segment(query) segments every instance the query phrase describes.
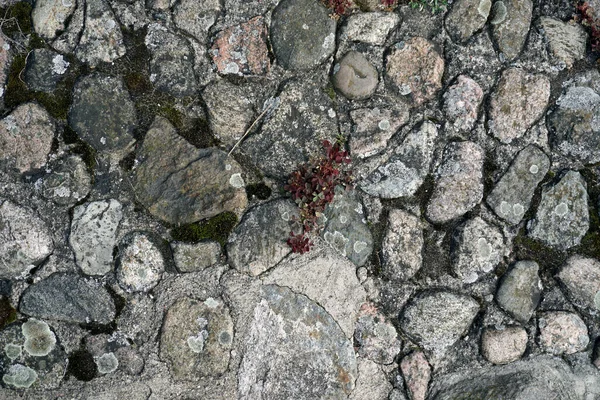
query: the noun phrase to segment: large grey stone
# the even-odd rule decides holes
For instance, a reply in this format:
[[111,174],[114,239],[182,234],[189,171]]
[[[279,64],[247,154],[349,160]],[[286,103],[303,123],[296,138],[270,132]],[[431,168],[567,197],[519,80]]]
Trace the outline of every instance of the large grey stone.
[[31,210],[4,199],[0,199],[0,279],[15,279],[25,277],[30,270],[49,256],[54,251],[54,246],[49,229],[41,219]]
[[229,309],[221,299],[209,298],[203,301],[187,297],[181,297],[167,311],[163,325],[160,340],[160,357],[169,364],[171,374],[175,380],[200,381],[203,377],[216,376],[225,372],[228,367],[234,332],[234,328]]
[[500,50],[505,56],[507,60],[512,60],[520,54],[528,34],[532,17],[533,5],[532,0],[502,0],[494,3],[491,14],[492,14],[491,22],[493,36]]
[[567,23],[552,17],[543,16],[539,18],[539,23],[548,42],[550,51],[554,57],[565,63],[568,68],[572,67],[575,61],[585,58],[586,50],[587,34],[583,27],[575,22]]
[[365,264],[368,258],[372,254],[374,244],[372,235],[370,230],[366,223],[365,216],[362,205],[357,196],[356,192],[344,189],[339,186],[335,188],[335,195],[333,201],[327,205],[323,213],[326,219],[325,224],[321,233],[326,242],[341,254],[349,259],[358,266]]
[[459,75],[455,83],[447,89],[443,96],[444,100],[444,104],[443,109],[450,123],[449,125],[456,130],[462,132],[467,132],[471,130],[477,121],[479,108],[483,99],[483,90],[477,82],[470,78],[464,75]]
[[240,223],[231,234],[227,246],[228,261],[233,267],[242,272],[255,276],[273,267],[292,251],[286,242],[294,228],[294,218],[299,219],[298,207],[290,200],[279,199],[258,206],[248,211]]
[[40,0],[35,2],[31,17],[34,29],[38,35],[47,40],[51,40],[55,38],[57,33],[65,29],[67,21],[75,9],[77,4],[74,0],[70,1],[56,0]]
[[519,261],[502,277],[496,295],[496,302],[513,317],[521,323],[527,323],[540,302],[542,288],[542,284],[538,274],[539,268],[538,264],[533,261]]
[[410,132],[403,141],[395,150],[391,157],[360,183],[360,189],[371,195],[389,199],[408,196],[412,196],[422,184],[429,171],[433,156],[434,146],[438,133],[436,125],[430,122],[424,122],[419,128]]
[[427,207],[426,215],[433,223],[444,223],[463,215],[477,205],[483,197],[483,163],[485,155],[484,150],[475,143],[467,141],[449,143],[444,150],[443,161],[436,172],[434,190]]
[[117,200],[111,199],[109,200],[92,202],[77,206],[74,210],[69,242],[75,254],[75,261],[84,273],[90,275],[103,275],[112,270],[113,252],[116,242],[118,226],[123,216],[121,204]]
[[426,291],[418,294],[410,300],[401,313],[399,321],[401,329],[427,351],[431,352],[436,357],[440,357],[466,333],[479,310],[480,306],[472,297],[447,291]]
[[287,83],[274,104],[279,104],[271,109],[271,116],[264,122],[260,132],[249,136],[241,145],[243,152],[249,155],[256,165],[267,175],[278,178],[284,178],[288,176],[301,164],[306,162],[312,157],[318,157],[324,155],[322,140],[334,141],[337,131],[337,117],[332,101],[324,92],[318,82],[307,80]]
[[385,276],[389,279],[394,280],[406,280],[412,278],[418,271],[421,268],[423,260],[422,253],[424,243],[423,234],[423,225],[418,217],[405,211],[397,209],[394,209],[389,211],[388,220],[388,225],[386,233],[382,243],[382,265]]
[[519,152],[513,161],[507,172],[503,175],[487,198],[486,201],[498,216],[513,225],[515,225],[519,223],[529,208],[537,185],[541,182],[549,169],[550,165],[550,161],[548,157],[542,150],[535,146],[530,145]]
[[446,29],[454,41],[461,42],[465,42],[477,31],[483,28],[488,18],[492,4],[492,0],[459,0],[454,2],[452,7],[446,17]]
[[335,48],[335,38],[336,22],[329,17],[329,12],[321,3],[309,0],[282,0],[273,11],[271,22],[271,43],[277,60],[284,68],[292,70],[308,70],[320,64],[332,55]]
[[105,75],[98,72],[80,79],[75,85],[73,95],[73,101],[68,114],[69,125],[75,130],[80,137],[98,151],[103,152],[113,152],[122,153],[128,150],[134,140],[133,131],[137,122],[135,106],[121,78]]
[[566,262],[557,276],[560,281],[566,288],[567,295],[573,304],[582,309],[592,313],[600,312],[600,261],[593,258],[586,258],[579,256],[572,256]]
[[22,295],[19,310],[24,314],[39,318],[52,319],[69,322],[87,324],[91,323],[108,324],[115,318],[115,306],[113,300],[107,290],[93,281],[89,281],[73,274],[54,274],[49,277],[28,287]]
[[550,246],[564,250],[579,244],[589,228],[589,217],[586,184],[578,171],[568,171],[555,185],[545,188],[534,220],[530,221],[529,230],[529,236],[539,240]]
[[214,216],[225,211],[231,211],[240,214],[245,209],[247,202],[241,168],[233,158],[228,157],[226,153],[216,148],[198,149],[179,136],[169,121],[161,117],[157,117],[150,128],[138,153],[139,164],[136,169],[134,186],[138,199],[156,217],[173,224],[185,224]]
[[358,373],[355,355],[350,341],[333,318],[319,305],[305,296],[275,285],[268,285],[261,288],[261,299],[254,309],[250,330],[245,342],[245,350],[238,374],[238,395],[240,399],[296,399],[300,400],[317,399],[345,399],[353,390]]
[[554,150],[571,157],[585,164],[600,162],[600,73],[596,71],[590,71],[579,76],[580,79],[570,84],[556,102],[557,107],[548,115],[547,122],[550,133],[551,144]]

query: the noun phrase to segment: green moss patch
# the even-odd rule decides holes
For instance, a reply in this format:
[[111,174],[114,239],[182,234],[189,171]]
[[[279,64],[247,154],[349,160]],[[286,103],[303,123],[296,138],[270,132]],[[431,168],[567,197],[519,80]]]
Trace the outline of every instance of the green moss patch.
[[250,200],[254,196],[260,200],[264,200],[268,199],[271,195],[272,191],[267,185],[261,182],[262,183],[251,184],[247,185],[245,189],[246,189],[247,196]]
[[231,232],[237,224],[238,219],[235,213],[231,212],[224,212],[204,221],[198,222],[171,229],[171,235],[174,240],[193,243],[205,240],[212,240],[219,243],[224,247]]
[[0,300],[0,329],[4,328],[7,325],[15,321],[17,315],[16,310],[10,303],[9,299],[3,296]]

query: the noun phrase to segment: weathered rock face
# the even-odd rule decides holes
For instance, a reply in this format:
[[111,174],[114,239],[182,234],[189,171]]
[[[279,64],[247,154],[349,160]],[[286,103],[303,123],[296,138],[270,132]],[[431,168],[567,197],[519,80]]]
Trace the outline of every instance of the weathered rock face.
[[539,268],[538,264],[533,261],[519,261],[503,277],[498,287],[496,295],[496,300],[500,306],[521,323],[527,323],[533,314],[539,303],[542,290],[542,285],[538,274]]
[[53,91],[58,83],[63,77],[69,66],[69,62],[64,59],[63,55],[48,49],[35,49],[29,54],[23,78],[29,88],[36,91],[41,91],[49,93]]
[[293,218],[299,218],[298,207],[290,200],[276,200],[251,209],[245,214],[243,219],[230,236],[227,246],[228,261],[233,267],[242,272],[255,276],[273,267],[292,251],[286,242],[290,235],[290,231],[294,230]]
[[187,297],[183,297],[170,307],[166,315],[162,330],[160,342],[160,357],[168,362],[172,376],[177,380],[199,381],[202,377],[211,376],[216,376],[225,372],[229,363],[231,347],[233,342],[233,323],[228,308],[221,299],[209,298],[203,301],[198,300]]
[[378,75],[377,71],[370,61],[365,56],[358,52],[354,51],[349,51],[334,67],[334,71],[332,79],[333,85],[337,89],[346,97],[353,100],[361,100],[366,99],[372,96],[377,88],[378,80]]
[[69,123],[81,138],[98,151],[120,154],[128,149],[133,142],[133,130],[137,122],[135,107],[121,78],[96,73],[81,78],[75,85],[72,104],[69,110],[68,119]]
[[511,224],[515,225],[519,223],[529,208],[537,185],[542,181],[550,166],[550,160],[543,151],[536,147],[531,145],[520,151],[513,161],[507,172],[502,177],[488,196],[486,200],[497,215]]
[[485,358],[494,364],[506,364],[517,360],[525,353],[528,338],[526,330],[521,327],[510,327],[508,328],[499,330],[493,329],[487,329],[483,332],[481,341],[482,353]]
[[157,117],[148,132],[138,154],[139,165],[135,171],[135,188],[138,198],[154,216],[173,224],[185,224],[214,216],[225,211],[231,211],[240,214],[246,208],[247,200],[240,166],[224,152],[216,148],[198,149],[177,135],[174,127],[165,118]]
[[121,286],[126,290],[130,292],[146,292],[155,287],[160,280],[165,269],[165,260],[160,248],[154,243],[156,240],[151,234],[147,234],[143,232],[130,232],[123,238],[119,244],[118,258],[116,268],[117,278]]
[[433,98],[439,89],[441,89],[441,82],[444,70],[444,60],[435,49],[432,43],[424,38],[418,37],[414,37],[404,42],[396,44],[387,58],[387,69],[386,73],[388,78],[401,95],[410,95],[411,100],[415,105],[419,105]]
[[46,164],[47,159],[55,133],[55,126],[46,110],[34,103],[27,103],[19,106],[6,117],[0,121],[0,161],[5,161],[8,165],[17,169],[21,172],[39,168]]
[[551,134],[550,138],[553,149],[567,156],[577,159],[586,164],[600,162],[600,73],[596,71],[588,71],[587,73],[579,75],[566,89],[556,102],[557,107],[548,115],[547,122]]
[[463,42],[467,40],[477,31],[483,28],[488,18],[492,4],[492,0],[457,0],[453,5],[446,17],[446,29],[454,41]]
[[207,241],[193,244],[180,242],[171,242],[171,248],[173,253],[173,257],[176,268],[181,272],[194,272],[203,270],[217,263],[221,253],[221,247],[219,243],[211,241]]
[[362,305],[354,334],[354,339],[358,346],[358,354],[363,357],[380,364],[392,364],[396,355],[400,352],[402,344],[401,340],[397,336],[397,332],[393,325],[370,303],[366,303]]
[[453,142],[448,144],[445,149],[442,163],[436,172],[434,191],[427,207],[426,215],[433,223],[444,223],[465,214],[481,201],[483,194],[483,185],[482,181],[483,171],[484,151],[478,144],[467,142]]
[[425,121],[419,128],[409,133],[387,161],[381,165],[360,184],[360,188],[368,194],[382,198],[395,198],[413,195],[422,184],[429,171],[432,160],[435,141],[438,135],[438,130],[435,124]]
[[426,350],[438,357],[443,355],[468,329],[479,310],[479,304],[470,296],[444,291],[422,292],[414,297],[402,311],[399,322],[402,330]]
[[341,37],[351,41],[361,42],[379,46],[384,44],[389,32],[397,26],[400,21],[400,17],[396,13],[380,12],[371,12],[369,13],[358,13],[350,15],[347,20],[345,25],[342,29]]
[[46,40],[53,40],[56,36],[57,32],[64,30],[67,21],[77,6],[77,1],[64,2],[61,0],[39,0],[41,1],[36,1],[32,13],[32,22],[36,33]]
[[292,70],[305,70],[313,68],[323,62],[332,55],[335,48],[335,33],[336,25],[335,20],[330,18],[328,10],[318,2],[307,0],[282,0],[273,11],[271,22],[271,43],[277,60],[284,68]]
[[561,249],[566,249],[579,244],[589,227],[589,219],[586,184],[580,174],[575,171],[568,171],[559,182],[543,191],[542,196],[535,219],[531,221],[529,228],[529,236],[542,241],[548,245]]
[[4,199],[0,199],[0,279],[13,279],[25,277],[28,272],[52,253],[54,246],[49,229],[41,219],[31,210]]
[[388,218],[388,228],[382,244],[382,257],[384,273],[386,277],[392,280],[406,280],[412,278],[422,266],[422,250],[424,242],[423,237],[423,225],[419,218],[403,210],[395,209],[390,211]]
[[578,307],[592,313],[600,311],[600,261],[592,258],[586,258],[578,256],[572,256],[567,261],[561,270],[557,277],[565,285],[569,299]]
[[115,317],[115,305],[108,291],[103,287],[72,274],[54,274],[49,277],[27,288],[22,297],[19,307],[19,311],[25,314],[39,318],[50,319],[85,324],[93,323],[106,324],[110,323]]
[[571,354],[585,349],[589,343],[588,329],[584,322],[577,314],[568,312],[558,311],[548,311],[541,315],[538,322],[540,331],[539,342],[543,350],[554,355]]
[[570,68],[574,62],[585,57],[587,37],[586,31],[578,24],[570,23],[566,23],[551,17],[540,17],[539,22],[549,43],[550,51],[554,57],[563,62]]
[[447,117],[450,121],[450,126],[455,129],[462,132],[466,132],[471,130],[477,120],[479,108],[483,99],[483,92],[479,84],[472,79],[464,75],[459,75],[455,83],[444,93],[444,111]]
[[491,13],[492,17],[490,21],[492,28],[493,36],[500,50],[505,56],[507,60],[512,60],[520,54],[528,34],[532,17],[533,5],[532,0],[503,0],[494,3]]
[[178,3],[166,1],[164,5],[155,4],[155,7],[167,9],[174,5],[173,14],[173,19],[176,26],[190,34],[201,43],[205,43],[207,39],[209,29],[215,22],[221,10],[221,5],[219,0],[207,0],[200,2],[192,0],[183,0]]
[[74,155],[59,159],[50,164],[50,172],[41,179],[42,191],[42,196],[55,202],[60,205],[73,205],[87,196],[91,188],[92,179],[86,165],[80,157]]
[[428,386],[431,375],[431,368],[423,352],[421,351],[414,351],[403,358],[401,362],[400,367],[410,398],[414,400],[425,400]]
[[496,90],[491,97],[489,116],[489,125],[491,133],[503,143],[509,143],[515,139],[522,137],[535,121],[543,115],[550,96],[550,82],[548,78],[542,75],[527,74],[523,69],[512,68],[503,72]]
[[268,285],[261,288],[261,299],[254,309],[254,315],[249,335],[246,340],[246,350],[240,367],[238,391],[240,399],[260,398],[271,399],[281,398],[298,399],[345,398],[352,392],[357,374],[357,365],[351,342],[345,337],[344,333],[326,311],[310,299],[285,288],[274,285]]

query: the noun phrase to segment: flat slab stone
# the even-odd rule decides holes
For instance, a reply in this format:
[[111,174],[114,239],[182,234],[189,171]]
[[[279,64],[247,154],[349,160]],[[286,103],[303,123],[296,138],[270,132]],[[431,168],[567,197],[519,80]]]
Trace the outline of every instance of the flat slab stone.
[[282,0],[273,11],[271,19],[271,42],[273,50],[279,64],[288,70],[308,70],[320,64],[332,55],[335,48],[335,39],[336,21],[329,17],[329,12],[321,3],[309,0]]
[[341,38],[352,41],[366,43],[379,46],[383,45],[388,36],[390,31],[396,27],[400,22],[400,18],[397,13],[383,12],[363,12],[350,15],[341,31]]
[[450,142],[444,150],[442,163],[436,172],[434,190],[427,207],[426,217],[435,223],[444,223],[463,215],[477,205],[483,197],[483,163],[485,154],[482,148],[474,142]]
[[579,244],[589,228],[589,217],[586,184],[578,171],[569,171],[554,185],[546,188],[542,193],[542,197],[535,217],[528,226],[529,234],[532,238],[540,240],[550,246],[564,250]]
[[384,273],[386,277],[392,280],[406,280],[411,278],[418,272],[422,265],[422,249],[424,244],[423,233],[423,225],[419,218],[405,211],[397,209],[394,209],[389,211],[388,220],[388,227],[382,243],[382,264]]
[[350,341],[333,318],[319,305],[302,294],[297,294],[287,288],[274,285],[266,285],[261,288],[261,299],[254,309],[250,330],[245,340],[245,350],[238,374],[238,396],[242,399],[294,399],[303,400],[328,398],[335,399],[347,398],[353,390],[358,375],[356,358]]
[[94,73],[78,80],[75,85],[73,93],[73,101],[69,110],[68,117],[69,124],[84,141],[100,152],[114,152],[119,153],[127,150],[134,141],[133,134],[137,121],[135,106],[121,78],[98,73]]
[[521,52],[529,31],[531,22],[533,8],[533,4],[531,0],[502,0],[495,3],[492,8],[490,22],[492,26],[492,31],[494,39],[507,60],[511,60],[517,57]]
[[6,117],[0,120],[0,161],[5,160],[8,164],[22,172],[40,168],[46,164],[55,134],[55,126],[46,110],[35,103],[26,103],[17,107]]
[[361,108],[350,111],[350,116],[354,125],[353,130],[349,138],[350,154],[354,157],[367,158],[376,154],[382,151],[387,147],[388,141],[397,131],[401,127],[408,121],[409,115],[408,107],[403,103],[399,102],[389,109],[385,108]]
[[502,277],[495,297],[498,304],[514,318],[522,323],[527,323],[531,318],[541,299],[542,285],[539,275],[539,265],[533,261],[519,261]]
[[548,171],[550,166],[550,160],[546,154],[536,146],[530,145],[519,152],[515,158],[507,171],[498,182],[492,191],[487,197],[486,201],[498,216],[513,225],[518,224],[522,219],[525,213],[529,210],[534,193],[538,185],[543,179]]
[[177,134],[174,127],[165,118],[157,117],[150,128],[138,153],[139,164],[134,173],[135,177],[134,186],[139,201],[147,207],[151,214],[171,224],[183,224],[195,222],[205,218],[209,218],[225,211],[241,214],[247,205],[247,200],[241,168],[233,158],[217,148],[197,149]]
[[55,91],[57,85],[66,73],[70,63],[66,61],[63,55],[48,49],[36,49],[31,52],[27,58],[26,68],[24,73],[23,78],[28,87],[35,91],[42,91],[48,93]]
[[600,261],[593,258],[587,258],[579,256],[572,256],[566,262],[561,269],[557,277],[566,288],[567,295],[574,305],[593,314],[600,311]]
[[584,58],[586,53],[586,45],[588,36],[586,31],[580,24],[573,22],[569,23],[550,17],[543,16],[539,18],[539,23],[548,42],[551,54],[559,60],[565,63],[567,67],[571,68],[574,62]]
[[492,0],[458,0],[453,3],[452,7],[448,13],[445,20],[447,31],[455,42],[465,42],[476,32],[483,28],[488,18],[492,4]]
[[54,251],[54,246],[51,233],[45,223],[31,210],[4,199],[0,199],[0,279],[16,279],[25,277],[31,269],[48,257]]
[[115,318],[115,306],[112,298],[105,288],[74,274],[54,274],[49,277],[28,287],[22,295],[19,307],[19,311],[27,315],[39,318],[86,324],[93,323],[108,324]]

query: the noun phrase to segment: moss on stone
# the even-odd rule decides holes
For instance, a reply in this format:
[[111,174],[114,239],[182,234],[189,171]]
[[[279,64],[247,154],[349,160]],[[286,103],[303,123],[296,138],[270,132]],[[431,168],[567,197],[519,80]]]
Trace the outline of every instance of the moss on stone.
[[235,213],[231,212],[224,212],[206,220],[178,227],[171,230],[171,235],[173,239],[178,241],[195,243],[204,240],[212,240],[217,242],[224,247],[231,232],[237,223],[238,219]]
[[94,359],[92,355],[88,352],[84,350],[78,350],[69,357],[68,362],[67,373],[73,376],[77,379],[81,381],[90,381],[96,377],[97,373],[97,367]]
[[328,96],[331,100],[335,100],[337,96],[337,94],[332,84],[328,84],[323,90]]
[[7,325],[15,321],[17,315],[16,310],[10,303],[9,299],[3,296],[0,300],[0,329],[4,328]]
[[271,195],[272,191],[267,185],[262,182],[259,183],[246,185],[246,190],[247,196],[250,200],[254,196],[260,200],[264,200],[268,199]]
[[0,11],[4,17],[5,21],[2,25],[2,30],[7,36],[12,37],[15,35],[21,34],[26,35],[32,32],[33,28],[32,19],[31,21],[32,6],[30,3],[23,1],[14,4],[6,8],[0,10]]
[[560,267],[564,262],[567,256],[566,253],[556,250],[546,245],[540,241],[527,236],[525,229],[523,227],[513,242],[513,247],[515,255],[515,259],[520,260],[532,260],[537,262],[540,266],[540,268],[550,271],[552,274],[557,273]]

